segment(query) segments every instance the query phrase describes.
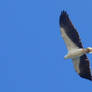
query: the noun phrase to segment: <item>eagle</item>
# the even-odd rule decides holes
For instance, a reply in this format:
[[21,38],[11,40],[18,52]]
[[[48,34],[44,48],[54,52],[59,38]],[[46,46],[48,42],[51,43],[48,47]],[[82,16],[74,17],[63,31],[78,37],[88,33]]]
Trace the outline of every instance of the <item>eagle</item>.
[[81,77],[92,81],[92,77],[90,68],[90,64],[88,58],[86,54],[88,53],[92,53],[92,49],[91,47],[85,48],[84,48],[82,44],[78,33],[76,29],[72,23],[69,17],[69,16],[66,11],[61,11],[60,18],[59,16],[60,31],[61,35],[63,38],[65,43],[68,50],[67,56],[66,54],[64,57],[66,59],[72,59],[72,60],[75,70],[79,75]]

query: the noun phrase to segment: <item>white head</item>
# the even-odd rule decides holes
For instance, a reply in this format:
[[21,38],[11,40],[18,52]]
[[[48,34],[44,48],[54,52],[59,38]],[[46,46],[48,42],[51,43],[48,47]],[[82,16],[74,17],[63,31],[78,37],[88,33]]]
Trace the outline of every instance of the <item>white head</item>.
[[88,47],[87,49],[86,47],[86,52],[88,53],[92,53],[92,47]]

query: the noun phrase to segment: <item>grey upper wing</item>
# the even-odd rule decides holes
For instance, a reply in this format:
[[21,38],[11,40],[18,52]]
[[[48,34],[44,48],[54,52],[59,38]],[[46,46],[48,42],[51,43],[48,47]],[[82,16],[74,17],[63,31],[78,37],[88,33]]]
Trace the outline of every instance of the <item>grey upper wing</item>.
[[[59,24],[60,22],[60,27],[64,29],[64,31],[67,36],[77,47],[82,48],[83,48],[82,44],[80,40],[80,38],[77,31],[76,30],[70,20],[67,13],[64,11],[62,13],[61,11],[60,20]],[[65,41],[66,45],[68,45],[68,43],[66,42],[68,42],[66,38],[64,38],[64,35],[63,37]],[[61,28],[61,32],[62,34],[62,30]]]
[[81,56],[73,59],[73,61],[74,67],[76,71],[80,76],[80,77],[85,78],[91,80],[92,80],[92,78],[91,74],[89,61],[86,55],[87,54],[85,54]]
[[92,78],[91,74],[89,61],[86,55],[87,54],[85,54],[81,56],[80,59],[80,64],[79,65],[80,71],[79,75],[84,78],[86,78],[90,80],[92,80]]

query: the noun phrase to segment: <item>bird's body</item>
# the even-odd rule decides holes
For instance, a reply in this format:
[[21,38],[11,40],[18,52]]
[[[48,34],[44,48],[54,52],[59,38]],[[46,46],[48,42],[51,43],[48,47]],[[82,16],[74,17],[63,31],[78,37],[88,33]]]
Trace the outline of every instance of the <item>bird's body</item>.
[[65,59],[72,58],[72,59],[76,57],[80,57],[82,55],[86,53],[85,50],[86,49],[72,49],[72,51],[71,49],[65,57],[64,56]]
[[82,44],[80,40],[80,38],[77,31],[76,30],[70,20],[67,13],[64,11],[63,11],[60,16],[60,24],[61,34],[64,40],[68,50],[68,54],[64,57],[66,59],[71,58],[73,61],[74,66],[77,73],[82,77],[87,79],[92,80],[92,78],[91,74],[89,61],[86,55],[86,53],[92,53],[92,48],[83,48]]
[[88,53],[92,53],[92,48],[85,48],[87,49],[81,48],[76,48],[78,49],[73,49],[69,51],[67,55],[64,57],[65,59],[72,58],[73,60],[73,58],[82,56],[84,54]]

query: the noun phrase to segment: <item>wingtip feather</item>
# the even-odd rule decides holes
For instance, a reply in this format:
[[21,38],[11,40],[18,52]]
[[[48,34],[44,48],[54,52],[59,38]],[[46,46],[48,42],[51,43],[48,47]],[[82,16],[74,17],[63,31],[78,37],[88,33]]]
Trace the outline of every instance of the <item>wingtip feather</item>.
[[61,10],[60,21],[59,23],[61,27],[67,23],[68,20],[69,22],[69,18],[67,12],[63,10],[62,12]]

